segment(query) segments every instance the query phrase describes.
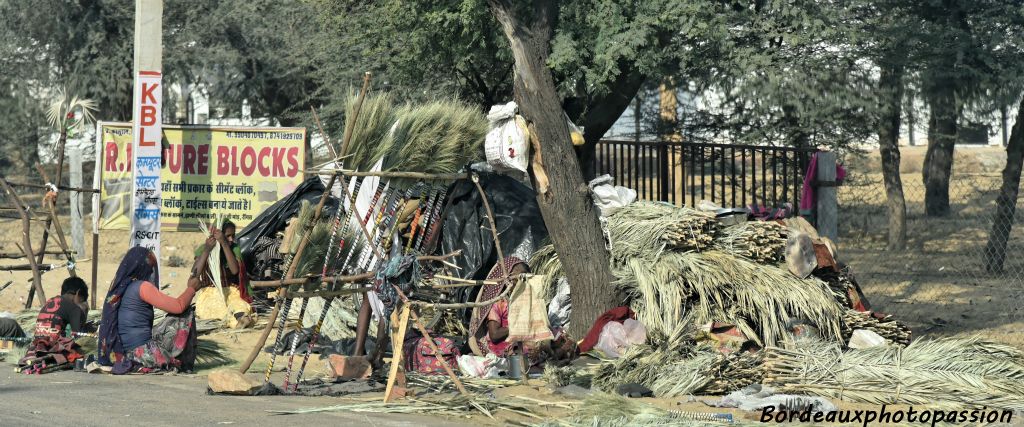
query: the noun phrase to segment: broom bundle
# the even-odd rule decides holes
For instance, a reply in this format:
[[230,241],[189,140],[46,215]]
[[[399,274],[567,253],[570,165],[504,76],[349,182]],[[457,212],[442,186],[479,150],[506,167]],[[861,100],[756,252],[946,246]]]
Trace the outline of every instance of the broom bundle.
[[488,123],[485,116],[476,109],[457,101],[441,100],[414,107],[403,107],[397,114],[397,120],[388,134],[387,152],[384,156],[384,169],[391,171],[413,171],[427,173],[451,173],[482,156],[482,145],[488,129]]
[[783,392],[802,393],[856,402],[887,404],[931,405],[944,408],[956,408],[980,406],[1012,410],[1024,410],[1024,355],[1013,347],[987,342],[975,337],[915,341],[906,347],[883,346],[842,351],[839,345],[813,341],[803,341],[792,349],[768,348],[765,360],[765,383],[774,386]]
[[355,112],[359,98],[355,93],[350,94],[345,107],[345,132],[351,134],[348,158],[343,161],[348,169],[363,171],[369,171],[389,150],[391,141],[388,137],[389,132],[395,122],[397,116],[392,97],[386,91],[365,97],[356,120],[350,119],[356,116]]
[[763,358],[762,353],[739,352],[723,355],[712,349],[705,348],[692,357],[680,360],[666,366],[658,377],[649,387],[657,397],[676,397],[698,393],[707,394],[721,394],[731,392],[762,381],[763,373],[761,366]]
[[882,337],[896,344],[905,346],[909,344],[911,339],[911,332],[910,328],[894,319],[890,314],[881,319],[875,317],[868,313],[861,312],[851,309],[847,309],[843,311],[842,326],[842,330],[844,342],[848,342],[854,331],[860,329],[873,331]]
[[[295,253],[302,239],[308,239],[309,241],[300,259],[293,261],[297,263],[294,275],[296,277],[303,277],[320,274],[323,270],[325,258],[331,245],[341,241],[345,241],[345,247],[341,252],[358,251],[361,240],[357,238],[357,230],[349,228],[344,236],[334,242],[331,241],[332,231],[332,225],[330,215],[322,215],[319,222],[307,233],[302,225],[312,222],[315,209],[309,201],[302,201],[299,212],[295,220],[299,226],[295,228],[295,234],[289,242],[289,253]],[[334,251],[333,255],[327,263],[328,271],[339,269],[344,259],[338,251]]]
[[718,250],[736,255],[762,264],[776,264],[782,261],[784,257],[784,251],[787,238],[786,228],[776,222],[760,221],[749,221],[722,229],[720,233],[715,237],[714,247]]
[[608,224],[612,246],[612,262],[620,262],[632,258],[648,258],[658,255],[666,249],[681,251],[699,251],[709,248],[713,242],[713,237],[718,227],[717,221],[709,214],[694,210],[657,202],[645,202],[641,201],[622,207],[608,218]]

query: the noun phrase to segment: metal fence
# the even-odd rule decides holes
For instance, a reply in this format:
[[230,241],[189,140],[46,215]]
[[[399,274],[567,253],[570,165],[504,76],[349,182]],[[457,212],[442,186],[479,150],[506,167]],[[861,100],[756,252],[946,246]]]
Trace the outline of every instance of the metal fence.
[[665,201],[680,205],[694,206],[702,200],[709,200],[721,206],[734,207],[747,206],[753,204],[770,207],[779,207],[786,203],[798,206],[804,174],[811,155],[817,150],[786,147],[752,146],[724,144],[669,142],[648,142],[605,140],[598,143],[594,159],[594,168],[598,175],[610,174],[617,184],[636,189],[639,199]]
[[839,257],[852,267],[869,299],[879,310],[892,313],[909,322],[919,332],[989,334],[1000,340],[1024,347],[1024,311],[1020,308],[1024,300],[1024,202],[1019,199],[1007,246],[1007,256],[1001,273],[988,272],[986,267],[988,238],[992,231],[1001,179],[998,174],[955,174],[950,181],[951,215],[931,218],[925,214],[924,201],[925,189],[919,172],[902,176],[907,206],[907,248],[903,250],[887,250],[888,216],[884,188],[880,174],[853,176],[839,188]]

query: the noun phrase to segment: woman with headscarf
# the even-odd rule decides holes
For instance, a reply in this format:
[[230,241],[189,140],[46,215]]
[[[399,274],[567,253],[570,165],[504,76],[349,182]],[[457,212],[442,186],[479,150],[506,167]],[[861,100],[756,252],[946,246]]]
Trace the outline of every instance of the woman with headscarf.
[[[208,252],[213,248],[215,240],[211,238],[206,241],[206,254],[198,258],[187,287],[176,299],[160,292],[156,257],[151,250],[140,247],[130,249],[119,266],[104,303],[99,338],[99,361],[101,365],[110,366],[113,374],[146,373],[160,371],[191,371],[195,358],[196,334],[194,312],[190,304],[197,290],[202,286],[197,273],[204,270]],[[153,327],[154,307],[167,312],[167,316],[157,326]]]
[[[498,357],[508,357],[514,354],[513,344],[507,340],[509,336],[509,303],[505,298],[473,311],[470,323],[471,338],[470,345],[478,356],[493,354]],[[546,340],[540,342],[524,343],[529,366],[539,366],[546,363],[564,364],[576,356],[575,342],[559,329],[554,332],[554,339]],[[487,276],[487,280],[495,280],[499,283],[484,284],[477,301],[488,301],[498,296],[521,275],[530,272],[527,262],[513,256],[509,256],[494,265]]]

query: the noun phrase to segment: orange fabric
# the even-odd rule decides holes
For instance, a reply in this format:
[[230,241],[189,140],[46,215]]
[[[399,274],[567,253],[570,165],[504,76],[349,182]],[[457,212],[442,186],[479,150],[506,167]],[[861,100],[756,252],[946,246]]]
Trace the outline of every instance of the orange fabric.
[[195,294],[195,290],[189,286],[176,298],[171,297],[158,290],[156,286],[149,282],[143,282],[139,289],[140,298],[147,303],[170,314],[180,314],[186,310],[190,305]]

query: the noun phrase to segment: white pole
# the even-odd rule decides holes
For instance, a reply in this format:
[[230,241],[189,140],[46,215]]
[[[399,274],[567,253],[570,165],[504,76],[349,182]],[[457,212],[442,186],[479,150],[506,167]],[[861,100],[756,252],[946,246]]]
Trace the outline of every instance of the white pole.
[[162,139],[162,100],[163,86],[161,73],[162,41],[162,0],[136,0],[135,5],[133,119],[133,195],[130,246],[143,246],[153,251],[159,264],[160,256],[160,222],[161,188],[160,183]]
[[[71,206],[71,228],[72,246],[75,253],[75,258],[80,259],[85,257],[85,245],[83,229],[83,202],[82,193],[75,191],[69,191]],[[82,170],[82,151],[80,146],[75,146],[70,148],[68,152],[70,163],[70,187],[82,188],[83,181]]]

